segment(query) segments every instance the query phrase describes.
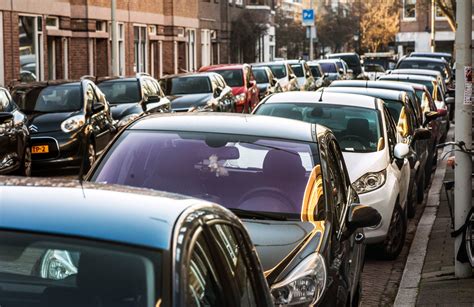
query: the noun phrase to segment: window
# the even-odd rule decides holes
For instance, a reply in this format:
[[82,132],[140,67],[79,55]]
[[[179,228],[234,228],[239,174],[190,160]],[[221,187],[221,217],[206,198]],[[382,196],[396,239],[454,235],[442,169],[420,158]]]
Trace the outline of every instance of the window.
[[[117,71],[119,76],[121,76],[125,75],[125,47],[124,36],[125,38],[124,31],[124,24],[122,23],[117,23],[117,47],[118,49],[116,63],[115,65],[118,65],[118,67]],[[109,33],[110,48],[112,48],[112,33]],[[109,29],[112,29],[112,25],[113,24],[109,23]],[[111,65],[114,65],[112,62]]]
[[130,103],[135,103],[140,101],[141,99],[140,89],[137,81],[122,81],[113,80],[109,81],[105,81],[98,84],[99,89],[104,93],[108,101],[113,104]]
[[342,157],[337,156],[335,146],[331,140],[329,145],[328,156],[328,171],[329,183],[330,183],[328,192],[330,201],[331,202],[335,212],[338,224],[337,227],[339,227],[343,224],[344,220],[346,201],[346,187],[344,178],[342,174],[343,170],[340,165]]
[[107,30],[107,23],[106,21],[98,20],[96,22],[96,32],[106,32]]
[[147,72],[147,26],[134,26],[134,72],[136,73],[143,72]]
[[397,144],[396,129],[395,124],[387,108],[384,106],[383,110],[383,114],[385,119],[387,135],[388,144],[389,148],[389,153],[391,157],[393,156],[393,152],[396,144]]
[[57,17],[48,16],[47,18],[46,16],[46,28],[49,29],[59,29],[59,18]]
[[203,66],[207,66],[211,64],[212,55],[211,40],[212,31],[207,29],[203,29],[202,31],[201,29],[201,57],[202,57],[201,61],[202,61],[201,65]]
[[43,54],[42,23],[43,21],[41,16],[19,16],[19,43],[20,65],[20,74],[29,74],[33,80],[43,80]]
[[196,44],[195,46],[196,38],[196,31],[192,29],[187,29],[186,31],[187,43],[187,70],[190,71],[194,71],[197,69],[196,60]]
[[237,289],[239,290],[240,306],[257,306],[254,290],[259,290],[254,287],[249,268],[250,262],[248,258],[248,251],[241,235],[239,236],[240,240],[237,237],[238,229],[232,229],[231,226],[223,224],[212,225],[212,230],[217,238],[216,242],[224,256],[227,266],[230,270],[231,275],[231,280],[234,280],[237,284]]
[[416,0],[404,0],[403,5],[403,18],[406,19],[415,19],[416,17]]
[[185,297],[186,306],[226,306],[222,293],[224,293],[223,286],[224,284],[218,275],[219,268],[214,261],[214,256],[204,238],[203,234],[201,233],[194,244],[190,258],[187,264],[187,269]]

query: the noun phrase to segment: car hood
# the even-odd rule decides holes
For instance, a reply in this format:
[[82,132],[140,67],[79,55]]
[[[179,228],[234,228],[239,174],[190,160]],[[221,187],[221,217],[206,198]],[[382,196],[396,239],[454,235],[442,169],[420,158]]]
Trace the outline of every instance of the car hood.
[[210,93],[203,93],[201,94],[192,94],[180,95],[170,96],[168,97],[171,103],[172,110],[173,109],[182,109],[189,108],[193,106],[201,106],[205,105],[208,101],[212,99],[212,94]]
[[363,153],[343,152],[343,155],[349,175],[350,179],[352,183],[358,179],[365,174],[371,172],[378,172],[386,168],[388,163],[386,154],[385,149],[381,151],[368,153]]
[[81,114],[81,112],[62,112],[60,113],[51,113],[29,114],[27,115],[28,121],[28,125],[29,129],[32,134],[39,133],[51,132],[56,131],[61,131],[61,123],[65,120],[73,116]]
[[120,104],[112,104],[111,107],[111,111],[113,119],[118,120],[122,119],[124,117],[131,114],[139,114],[143,112],[143,110],[139,103],[122,103]]
[[276,221],[243,219],[243,222],[247,229],[253,243],[256,248],[258,255],[265,271],[268,271],[273,269],[284,259],[304,240],[314,231],[316,227],[313,223],[297,221]]
[[230,88],[232,89],[232,93],[235,97],[236,96],[238,95],[246,92],[246,88],[243,86],[239,86],[241,87],[234,87]]

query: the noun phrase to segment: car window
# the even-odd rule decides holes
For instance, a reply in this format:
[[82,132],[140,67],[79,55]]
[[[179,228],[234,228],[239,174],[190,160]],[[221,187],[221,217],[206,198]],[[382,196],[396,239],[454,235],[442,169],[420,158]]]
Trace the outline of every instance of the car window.
[[[81,110],[83,107],[82,93],[80,84],[76,83],[66,83],[68,84],[53,85],[45,87],[37,87],[25,90],[21,95],[23,99],[19,99],[17,101],[21,110],[27,113],[44,113],[67,112],[72,112]],[[17,92],[23,92],[23,90],[18,90]],[[18,98],[18,94],[13,95]]]
[[333,63],[320,63],[320,65],[324,73],[336,73],[337,71],[336,65]]
[[330,204],[334,210],[335,214],[335,222],[337,223],[336,227],[339,228],[343,224],[346,206],[347,197],[345,181],[340,166],[340,162],[337,160],[342,158],[338,157],[336,153],[335,146],[330,142],[328,149],[328,155],[327,159],[328,165],[328,181],[329,185],[328,190]]
[[158,92],[158,88],[155,85],[152,79],[147,79],[149,78],[145,79],[145,84],[148,89],[149,96],[159,96]]
[[237,236],[239,230],[225,224],[216,224],[211,226],[211,229],[215,236],[217,245],[219,246],[221,252],[224,256],[227,266],[231,274],[231,280],[235,281],[237,285],[239,302],[240,306],[257,306],[255,289],[257,290],[251,276],[253,271],[249,260],[248,259],[248,253],[244,254],[246,250],[246,245],[243,241],[242,234],[239,240]]
[[141,101],[141,90],[139,84],[136,80],[112,80],[110,81],[105,81],[98,84],[99,89],[104,93],[107,99],[111,104],[130,103],[135,103]]
[[305,75],[304,76],[304,71],[302,66],[303,65],[299,63],[297,64],[292,64],[290,65],[294,72],[297,77],[304,77]]
[[180,77],[170,78],[162,80],[162,86],[165,91],[166,95],[181,95],[203,93],[212,93],[212,86],[209,77],[205,76],[193,76],[191,77]]
[[322,75],[322,74],[318,66],[317,65],[314,65],[310,66],[311,71],[313,76],[316,77],[321,77]]
[[254,69],[253,72],[255,76],[256,81],[260,84],[261,83],[269,83],[269,80],[266,71],[263,69]]
[[389,148],[389,152],[392,157],[394,149],[394,148],[397,143],[396,133],[396,129],[394,125],[393,120],[387,108],[384,105],[383,111],[383,115],[384,113],[386,127],[387,135],[387,139]]
[[211,250],[205,239],[203,232],[201,232],[191,248],[191,253],[189,259],[186,264],[187,272],[185,277],[185,298],[186,306],[227,306],[226,302],[223,296],[224,291],[223,290],[226,284],[219,276],[222,276],[218,273],[221,269],[215,261],[215,251]]
[[226,70],[218,70],[214,72],[219,73],[230,87],[236,87],[243,86],[244,84],[244,80],[243,71],[240,69],[230,69]]
[[0,90],[0,112],[11,112],[13,111],[15,107],[13,103],[5,90]]
[[271,70],[276,78],[280,79],[286,77],[287,75],[286,68],[285,70],[285,65],[281,64],[270,64],[272,65],[268,65],[268,66]]

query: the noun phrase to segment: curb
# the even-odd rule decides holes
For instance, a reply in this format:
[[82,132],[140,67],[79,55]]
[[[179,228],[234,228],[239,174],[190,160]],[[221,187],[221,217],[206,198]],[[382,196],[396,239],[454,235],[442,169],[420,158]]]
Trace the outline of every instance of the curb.
[[[431,186],[427,194],[426,205],[421,218],[418,224],[414,239],[411,245],[399,287],[395,301],[393,306],[415,306],[416,304],[419,288],[419,284],[426,254],[432,227],[436,218],[440,201],[440,194],[446,170],[447,164],[445,160],[438,160],[439,164],[434,175]],[[442,153],[442,157],[448,150],[447,146]]]

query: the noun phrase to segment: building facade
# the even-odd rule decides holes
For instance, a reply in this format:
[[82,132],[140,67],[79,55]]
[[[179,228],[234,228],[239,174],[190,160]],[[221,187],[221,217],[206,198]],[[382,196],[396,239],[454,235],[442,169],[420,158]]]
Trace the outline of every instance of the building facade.
[[[6,86],[19,79],[36,80],[75,79],[85,75],[104,76],[112,75],[112,64],[116,66],[119,75],[132,75],[139,72],[145,72],[157,78],[163,75],[197,70],[202,65],[229,63],[231,59],[230,37],[232,20],[238,16],[249,2],[254,9],[270,7],[272,0],[198,0],[194,1],[182,0],[117,0],[116,18],[117,22],[117,57],[115,64],[111,62],[112,45],[111,38],[111,0],[105,0],[0,0],[0,32],[3,36],[0,43],[0,84]],[[270,52],[269,46],[264,52]]]
[[[431,0],[401,0],[400,25],[400,31],[396,36],[396,40],[399,56],[414,51],[426,52],[431,50]],[[435,7],[435,50],[441,52],[446,52],[453,53],[455,36],[448,23],[446,18],[443,14],[440,9]],[[474,0],[472,3],[474,9]]]

